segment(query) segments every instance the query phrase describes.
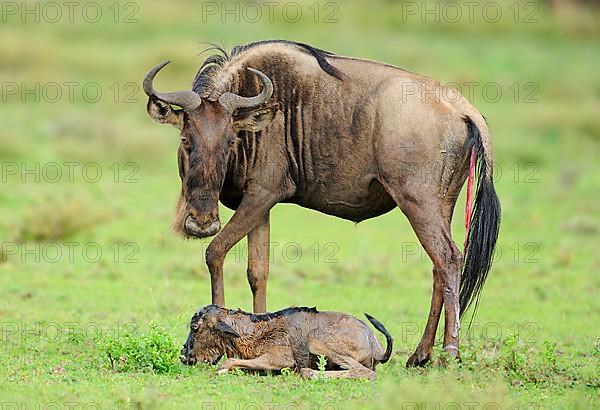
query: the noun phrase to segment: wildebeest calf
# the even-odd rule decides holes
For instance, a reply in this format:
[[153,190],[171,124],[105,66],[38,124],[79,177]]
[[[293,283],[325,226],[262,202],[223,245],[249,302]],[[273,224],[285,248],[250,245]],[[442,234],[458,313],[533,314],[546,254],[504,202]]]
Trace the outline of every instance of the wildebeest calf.
[[250,370],[278,370],[289,368],[300,372],[303,377],[313,377],[319,374],[317,362],[319,356],[325,356],[327,360],[325,375],[329,377],[362,378],[375,378],[375,365],[389,361],[392,352],[393,338],[381,323],[366,313],[366,316],[376,329],[385,335],[388,344],[384,350],[372,331],[363,321],[347,314],[335,312],[318,312],[316,308],[300,307],[291,307],[277,312],[261,314],[253,314],[238,310],[225,309],[216,305],[208,305],[199,310],[191,319],[190,332],[181,353],[181,362],[191,365],[200,362],[216,364],[225,353],[228,358],[218,369],[219,375],[235,368]]

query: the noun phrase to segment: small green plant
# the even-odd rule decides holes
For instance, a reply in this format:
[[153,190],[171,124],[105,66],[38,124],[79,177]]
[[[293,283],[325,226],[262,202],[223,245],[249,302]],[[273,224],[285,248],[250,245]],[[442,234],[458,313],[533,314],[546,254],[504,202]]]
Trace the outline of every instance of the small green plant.
[[504,346],[501,352],[501,356],[507,376],[512,380],[516,380],[520,382],[525,381],[527,378],[526,370],[527,366],[527,355],[517,335],[514,335],[507,338],[504,343]]
[[556,370],[558,358],[556,352],[556,343],[545,340],[544,344],[544,348],[541,353],[541,357],[544,363],[553,370]]
[[529,346],[515,336],[511,336],[505,341],[496,365],[503,367],[507,377],[512,385],[550,385],[554,384],[563,385],[570,385],[576,383],[584,383],[588,386],[594,386],[594,376],[581,370],[579,366],[568,365],[558,350],[556,342],[545,340],[542,346],[535,344]]
[[138,333],[128,332],[115,337],[109,337],[101,342],[101,349],[108,360],[111,368],[118,372],[141,371],[151,371],[159,374],[176,372],[180,368],[178,361],[179,351],[171,335],[164,330],[160,325],[154,323],[150,323],[147,333]]
[[73,328],[68,330],[66,335],[66,339],[71,343],[75,345],[80,345],[84,343],[85,341],[85,337],[84,333],[82,329],[77,327],[73,327]]
[[319,355],[317,364],[321,379],[325,377],[325,371],[327,363],[327,358],[323,355]]

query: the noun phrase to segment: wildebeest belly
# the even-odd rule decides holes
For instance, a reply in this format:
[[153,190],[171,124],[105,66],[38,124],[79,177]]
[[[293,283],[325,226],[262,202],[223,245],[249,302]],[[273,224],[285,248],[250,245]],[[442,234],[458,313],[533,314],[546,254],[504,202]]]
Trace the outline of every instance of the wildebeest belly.
[[392,210],[397,205],[373,175],[356,179],[348,178],[339,179],[333,178],[315,183],[288,201],[326,214],[357,222],[379,216]]

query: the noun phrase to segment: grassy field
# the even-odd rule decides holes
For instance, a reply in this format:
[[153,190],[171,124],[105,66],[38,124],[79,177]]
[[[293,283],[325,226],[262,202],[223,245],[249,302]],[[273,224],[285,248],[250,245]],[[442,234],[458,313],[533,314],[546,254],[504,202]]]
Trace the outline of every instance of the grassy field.
[[[1,128],[0,253],[0,409],[77,408],[330,409],[360,408],[427,409],[479,409],[598,408],[600,404],[600,200],[600,95],[598,14],[572,11],[558,18],[536,3],[497,2],[503,17],[495,22],[477,6],[470,24],[465,7],[458,22],[450,10],[423,16],[423,3],[372,2],[298,2],[295,11],[277,3],[271,17],[263,4],[260,17],[244,3],[228,3],[234,14],[221,15],[222,2],[106,2],[86,9],[78,2],[71,17],[65,4],[57,2],[62,17],[42,3],[27,3],[34,14],[23,14],[25,3],[3,4],[0,31]],[[233,374],[217,377],[213,368],[168,363],[160,370],[112,367],[107,354],[111,344],[143,344],[144,360],[154,363],[185,340],[188,321],[196,308],[210,302],[209,280],[203,257],[208,241],[184,241],[169,232],[179,185],[176,163],[177,135],[173,129],[156,125],[147,116],[140,82],[148,68],[167,58],[175,61],[158,80],[158,89],[187,88],[202,60],[203,41],[216,42],[226,47],[266,38],[283,38],[305,42],[337,53],[380,60],[460,86],[462,91],[487,116],[493,134],[496,185],[504,210],[497,258],[472,326],[462,325],[462,365],[438,366],[442,348],[436,343],[435,360],[426,369],[405,369],[404,363],[420,339],[429,306],[432,268],[400,210],[357,225],[291,205],[278,205],[272,212],[272,259],[268,301],[270,311],[292,305],[316,305],[319,309],[372,314],[387,326],[397,341],[392,361],[378,369],[378,381],[304,381],[295,375],[267,376]],[[244,243],[228,256],[225,268],[227,306],[251,309],[251,295],[246,281]],[[453,228],[457,244],[464,240],[461,197]],[[222,219],[227,221],[232,212],[222,209]]]

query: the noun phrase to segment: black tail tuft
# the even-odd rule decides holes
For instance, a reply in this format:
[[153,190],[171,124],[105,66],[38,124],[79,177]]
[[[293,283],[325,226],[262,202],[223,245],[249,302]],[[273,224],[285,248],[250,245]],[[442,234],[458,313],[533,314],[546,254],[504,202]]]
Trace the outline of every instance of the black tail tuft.
[[498,236],[500,223],[500,203],[494,188],[492,176],[492,164],[490,163],[481,138],[480,131],[470,118],[466,117],[465,120],[468,131],[467,143],[474,148],[477,154],[477,165],[478,183],[467,241],[460,290],[460,313],[461,317],[474,300],[476,312],[480,293],[484,284],[491,266],[495,247]]
[[390,358],[392,353],[393,347],[393,338],[387,330],[378,320],[366,313],[365,314],[366,317],[377,330],[385,335],[386,339],[386,348],[385,352],[382,357],[378,359],[380,363],[385,364]]

